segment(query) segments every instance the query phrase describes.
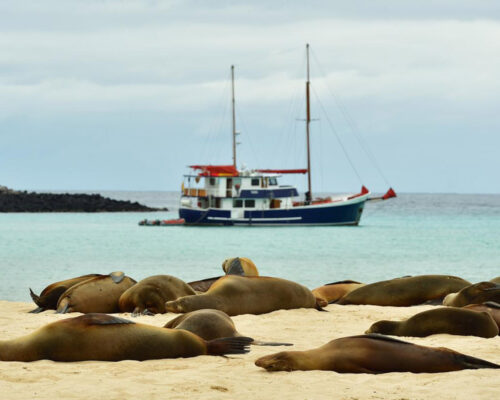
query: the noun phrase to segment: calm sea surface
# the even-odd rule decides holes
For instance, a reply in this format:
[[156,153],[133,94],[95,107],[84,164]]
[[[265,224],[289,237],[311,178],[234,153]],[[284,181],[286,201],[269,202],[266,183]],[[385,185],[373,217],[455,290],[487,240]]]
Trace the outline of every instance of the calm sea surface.
[[152,206],[167,206],[173,211],[153,213],[60,213],[0,214],[0,266],[2,273],[0,284],[0,300],[29,301],[28,287],[38,292],[51,282],[89,273],[107,273],[120,269],[137,280],[156,274],[170,274],[187,281],[216,276],[222,274],[221,263],[227,257],[244,256],[253,259],[262,275],[278,276],[297,281],[312,288],[336,280],[351,279],[367,282],[414,274],[453,274],[472,281],[488,280],[500,275],[500,195],[404,194],[391,201],[367,204],[359,227],[138,227],[138,221],[145,218],[152,219],[177,218],[178,193],[171,192],[101,192],[105,196],[136,201]]

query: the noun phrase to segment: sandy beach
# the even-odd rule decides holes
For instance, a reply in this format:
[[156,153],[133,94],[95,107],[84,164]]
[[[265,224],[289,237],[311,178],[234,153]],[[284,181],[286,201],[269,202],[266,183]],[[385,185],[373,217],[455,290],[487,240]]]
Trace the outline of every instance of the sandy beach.
[[[202,356],[193,358],[146,361],[99,362],[95,361],[64,363],[44,360],[30,363],[12,362],[0,362],[0,382],[3,399],[126,399],[130,398],[155,399],[272,399],[430,399],[463,399],[496,398],[500,390],[499,370],[472,370],[435,374],[392,373],[379,375],[357,374],[341,374],[325,371],[268,372],[254,365],[254,361],[261,356],[286,349],[305,350],[319,346],[333,339],[345,336],[361,334],[374,322],[380,319],[403,319],[434,306],[401,307],[353,306],[328,305],[326,313],[310,309],[284,310],[262,315],[242,315],[233,318],[239,332],[257,340],[295,343],[293,347],[274,347],[252,346],[249,354],[227,357]],[[80,314],[58,315],[51,310],[37,315],[26,313],[35,306],[30,303],[0,301],[2,312],[0,316],[0,329],[2,341],[27,334],[48,323]],[[434,346],[443,346],[500,364],[500,337],[489,339],[439,334],[424,338],[405,338],[413,343]],[[152,317],[144,316],[134,319],[138,322],[161,326],[177,315],[164,314]],[[130,318],[130,314],[119,314],[123,317]]]

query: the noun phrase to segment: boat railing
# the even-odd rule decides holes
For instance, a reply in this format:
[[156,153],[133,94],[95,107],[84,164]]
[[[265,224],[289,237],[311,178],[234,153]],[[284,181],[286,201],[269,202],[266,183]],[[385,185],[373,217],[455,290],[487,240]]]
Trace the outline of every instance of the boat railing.
[[189,197],[207,197],[207,191],[206,189],[188,188],[184,188],[183,193],[184,196]]

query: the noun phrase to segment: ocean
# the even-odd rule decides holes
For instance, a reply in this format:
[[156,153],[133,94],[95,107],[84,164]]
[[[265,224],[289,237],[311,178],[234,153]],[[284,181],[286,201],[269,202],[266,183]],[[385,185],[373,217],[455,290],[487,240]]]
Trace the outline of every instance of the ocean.
[[137,225],[140,220],[177,218],[178,192],[133,192],[95,191],[107,197],[136,201],[155,207],[169,207],[169,212],[125,213],[20,213],[0,214],[0,267],[2,272],[0,300],[30,301],[29,287],[38,293],[49,283],[88,273],[107,273],[120,270],[137,280],[156,274],[168,274],[189,281],[222,275],[221,263],[224,259],[237,256],[248,257],[255,262],[261,274],[294,280],[312,288],[331,282],[348,279],[370,282],[408,275],[429,274],[453,274],[475,282],[500,276],[500,195],[444,194],[401,194],[398,198],[383,202],[371,202],[366,205],[360,225],[356,227],[149,227]]

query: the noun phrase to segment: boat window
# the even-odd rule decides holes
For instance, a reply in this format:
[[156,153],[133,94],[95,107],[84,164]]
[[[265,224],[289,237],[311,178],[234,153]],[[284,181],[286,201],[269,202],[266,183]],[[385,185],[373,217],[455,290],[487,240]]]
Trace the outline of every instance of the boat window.
[[217,182],[216,178],[211,177],[209,180],[209,185],[214,186],[218,183]]
[[269,180],[269,185],[271,186],[275,186],[279,183],[277,183],[277,178],[275,177],[270,177]]
[[233,199],[233,207],[236,208],[242,208],[243,206],[243,200],[239,199]]
[[249,200],[245,200],[245,208],[254,208],[255,206],[255,200],[253,199],[247,199]]
[[252,178],[251,183],[252,186],[259,186],[260,184],[260,179],[258,178]]

